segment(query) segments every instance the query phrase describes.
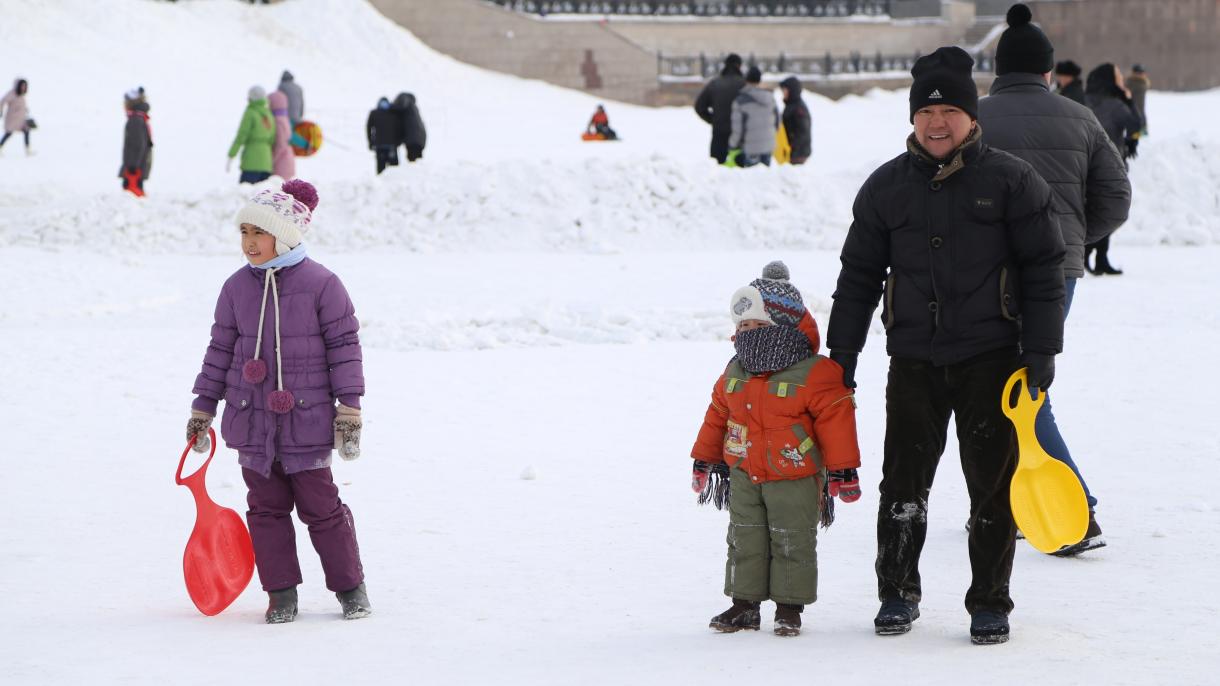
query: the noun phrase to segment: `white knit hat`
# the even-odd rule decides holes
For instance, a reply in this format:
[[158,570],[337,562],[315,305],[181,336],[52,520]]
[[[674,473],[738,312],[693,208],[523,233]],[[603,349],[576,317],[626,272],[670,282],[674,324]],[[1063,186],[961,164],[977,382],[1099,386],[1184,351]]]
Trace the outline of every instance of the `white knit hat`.
[[266,91],[262,86],[254,85],[248,91],[248,100],[251,102],[266,99]]
[[255,194],[237,214],[235,220],[239,228],[243,224],[251,224],[276,237],[276,254],[282,255],[299,245],[309,228],[313,209],[317,207],[318,197],[313,185],[299,179],[285,182],[280,190],[266,189]]

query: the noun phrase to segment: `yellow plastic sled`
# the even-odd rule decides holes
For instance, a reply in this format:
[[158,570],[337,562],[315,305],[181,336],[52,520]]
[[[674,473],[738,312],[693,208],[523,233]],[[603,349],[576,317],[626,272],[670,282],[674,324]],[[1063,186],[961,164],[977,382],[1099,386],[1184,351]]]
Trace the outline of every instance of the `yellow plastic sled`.
[[[1011,509],[1017,525],[1029,543],[1041,552],[1052,553],[1067,545],[1072,545],[1083,539],[1088,525],[1088,506],[1084,489],[1073,471],[1064,463],[1048,455],[1038,442],[1035,433],[1035,418],[1046,397],[1040,391],[1036,400],[1031,399],[1028,389],[1027,369],[1021,368],[1008,379],[1001,400],[1002,410],[1015,426],[1019,447],[1019,461],[1010,486]],[[1019,383],[1016,407],[1010,405],[1014,388]]]
[[786,131],[785,126],[781,123],[776,133],[776,143],[773,155],[774,160],[779,164],[788,164],[791,160],[791,148]]

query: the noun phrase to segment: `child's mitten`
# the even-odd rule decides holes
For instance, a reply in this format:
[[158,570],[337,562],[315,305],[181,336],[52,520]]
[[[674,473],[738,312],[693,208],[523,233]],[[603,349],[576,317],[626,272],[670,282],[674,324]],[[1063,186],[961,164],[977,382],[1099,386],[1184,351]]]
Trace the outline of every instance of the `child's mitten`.
[[837,470],[829,472],[828,489],[830,496],[837,497],[844,503],[856,502],[861,496],[861,491],[856,468]]
[[723,463],[710,464],[696,459],[692,471],[692,490],[700,495],[696,501],[701,505],[710,502],[718,509],[723,509],[728,506],[729,496],[729,467]]
[[193,446],[193,450],[200,453],[208,452],[210,445],[210,439],[208,434],[208,430],[213,420],[213,415],[196,410],[192,410],[190,419],[188,421],[186,429],[186,437],[188,441],[195,439]]
[[354,460],[360,456],[360,443],[362,423],[360,410],[339,403],[337,407],[337,413],[334,423],[334,448],[344,460]]

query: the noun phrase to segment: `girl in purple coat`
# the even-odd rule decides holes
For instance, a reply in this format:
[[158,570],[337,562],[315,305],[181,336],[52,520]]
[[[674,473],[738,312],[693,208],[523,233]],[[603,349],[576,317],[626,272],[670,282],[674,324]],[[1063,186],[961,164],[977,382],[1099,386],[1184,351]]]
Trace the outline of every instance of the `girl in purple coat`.
[[237,451],[248,491],[248,520],[261,585],[270,595],[267,623],[292,622],[297,613],[297,585],[302,582],[291,515],[294,505],[322,562],[327,588],[337,594],[345,620],[371,614],[351,511],[340,499],[330,468],[332,448],[348,461],[358,457],[361,425],[360,397],[364,392],[361,350],[353,305],[339,277],[307,257],[303,238],[319,199],[312,184],[298,180],[257,193],[236,216],[247,264],[224,283],[216,307],[210,342],[192,392],[196,395],[186,433],[197,451],[207,451],[207,432],[221,399],[226,400],[220,433],[228,447]]

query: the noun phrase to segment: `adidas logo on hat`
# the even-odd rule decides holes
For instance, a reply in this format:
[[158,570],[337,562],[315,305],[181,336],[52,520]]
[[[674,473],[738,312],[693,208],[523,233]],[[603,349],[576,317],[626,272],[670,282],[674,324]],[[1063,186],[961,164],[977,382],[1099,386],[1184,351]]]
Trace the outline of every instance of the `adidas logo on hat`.
[[943,99],[943,97],[939,91],[939,89],[935,89],[929,94],[928,99]]

